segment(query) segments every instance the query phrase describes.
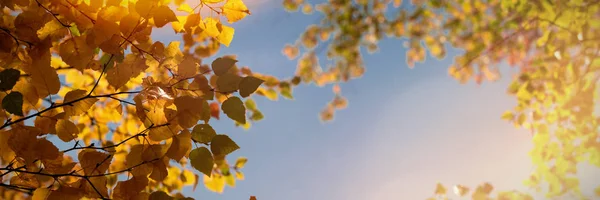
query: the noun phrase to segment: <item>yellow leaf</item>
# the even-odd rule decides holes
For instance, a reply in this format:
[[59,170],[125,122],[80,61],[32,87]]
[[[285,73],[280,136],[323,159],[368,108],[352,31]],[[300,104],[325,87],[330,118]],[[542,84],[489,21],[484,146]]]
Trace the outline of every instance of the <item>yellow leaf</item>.
[[119,181],[116,186],[113,193],[113,198],[116,199],[135,199],[133,198],[139,194],[148,184],[148,179],[145,177],[132,177],[132,178],[126,181]]
[[152,17],[155,10],[158,5],[158,1],[156,0],[140,0],[136,2],[135,8],[137,12],[140,16],[145,18],[148,19]]
[[188,155],[191,149],[192,145],[191,135],[189,131],[185,128],[181,133],[174,137],[173,136],[173,141],[170,146],[165,155],[172,159],[176,161],[180,161],[183,157]]
[[62,141],[67,142],[68,142],[76,138],[79,133],[79,130],[76,125],[72,122],[68,120],[62,119],[58,119],[55,126],[56,132],[58,136]]
[[87,91],[83,90],[72,90],[66,94],[63,103],[68,103],[69,105],[64,106],[65,115],[68,116],[75,116],[80,115],[87,112],[95,103],[95,102],[99,100],[96,98],[92,98],[86,97],[87,93]]
[[225,25],[221,25],[221,31],[219,35],[217,37],[217,41],[218,39],[219,43],[223,44],[228,47],[229,47],[230,44],[234,36],[235,29],[231,27]]
[[201,2],[206,3],[212,4],[217,3],[224,1],[225,0],[201,0]]
[[168,23],[171,22],[176,21],[178,20],[173,11],[167,6],[163,5],[164,6],[159,6],[154,13],[154,22],[157,27],[162,27]]
[[59,49],[59,54],[64,62],[71,66],[75,67],[81,71],[87,67],[90,62],[94,57],[94,50],[87,45],[86,39],[87,35],[71,38],[67,40],[60,44]]
[[202,116],[202,110],[203,100],[200,98],[188,96],[182,96],[175,98],[174,103],[177,108],[177,118],[180,126],[184,128],[190,128],[195,125],[196,125]]
[[434,194],[437,195],[446,195],[446,189],[441,183],[437,183],[436,188]]
[[220,32],[217,26],[217,25],[221,23],[219,22],[215,19],[211,17],[204,19],[204,30],[207,35],[211,37],[215,38],[219,36]]
[[119,25],[120,30],[122,34],[123,35],[127,37],[135,32],[139,23],[141,22],[141,18],[139,14],[135,12],[132,12],[122,18]]
[[108,169],[112,160],[112,156],[109,154],[93,150],[85,150],[78,153],[78,158],[82,168],[85,175],[93,175],[104,174]]
[[223,177],[220,175],[216,175],[211,177],[209,176],[204,175],[204,184],[207,189],[213,192],[220,193],[222,193],[224,189],[225,185],[225,181]]
[[32,200],[46,200],[46,199],[50,194],[50,189],[46,188],[37,188],[33,193]]
[[245,97],[251,96],[249,95],[253,93],[258,89],[258,88],[264,81],[258,78],[251,76],[246,76],[240,81],[239,86],[239,90],[240,96]]
[[141,73],[145,71],[148,67],[146,64],[145,60],[141,55],[131,54],[127,54],[123,62],[118,64],[114,67],[107,70],[106,74],[106,78],[109,84],[116,89],[118,89],[125,85],[132,78],[137,76]]
[[239,157],[236,161],[234,166],[236,169],[240,169],[244,167],[248,160],[247,158],[243,157]]
[[186,55],[183,60],[178,66],[177,76],[178,75],[182,77],[182,78],[186,78],[191,77],[197,74],[197,70],[199,66],[201,61],[197,59],[190,55]]
[[182,5],[181,3],[177,9],[178,11],[182,11],[185,12],[190,13],[190,14],[194,12],[194,10],[186,3],[182,3]]
[[106,41],[111,39],[113,35],[117,35],[120,34],[120,29],[119,25],[115,22],[113,21],[109,21],[102,18],[99,18],[94,25],[93,30],[95,34],[94,40],[96,45],[99,45]]
[[229,23],[233,23],[238,21],[242,19],[247,16],[250,12],[242,0],[227,0],[223,7],[223,13],[227,18]]
[[37,34],[40,40],[44,40],[47,37],[55,38],[58,37],[63,37],[64,34],[66,34],[67,29],[60,24],[57,20],[52,20],[48,22],[47,22],[42,28],[37,31]]
[[224,176],[226,184],[231,187],[235,187],[235,182],[236,182],[235,178],[233,174],[228,174],[230,175]]
[[244,180],[245,178],[244,174],[240,171],[235,171],[235,173],[236,179],[240,180]]
[[469,188],[462,185],[455,185],[453,189],[454,189],[454,193],[462,197],[462,196],[466,195],[469,191]]

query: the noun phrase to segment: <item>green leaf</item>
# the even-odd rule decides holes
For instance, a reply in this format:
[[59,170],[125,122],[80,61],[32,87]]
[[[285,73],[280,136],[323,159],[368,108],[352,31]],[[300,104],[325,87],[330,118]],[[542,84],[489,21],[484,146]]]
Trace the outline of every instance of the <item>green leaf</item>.
[[0,72],[0,91],[4,91],[11,90],[19,79],[20,75],[20,71],[15,69],[7,69]]
[[291,87],[289,83],[285,82],[281,82],[279,85],[280,92],[282,96],[288,99],[293,99]]
[[234,166],[236,169],[240,169],[243,168],[246,163],[247,163],[248,159],[244,157],[239,157],[236,161]]
[[76,24],[77,23],[71,23],[69,29],[72,35],[76,37],[77,37],[81,35],[79,30]]
[[264,81],[258,78],[251,76],[246,76],[240,81],[239,86],[239,90],[240,96],[244,97],[244,98],[255,92],[258,88]]
[[226,57],[221,57],[214,60],[211,65],[212,67],[212,69],[215,75],[220,76],[221,76],[227,73],[238,61],[234,59]]
[[246,115],[246,110],[243,103],[240,98],[236,97],[231,97],[229,98],[223,102],[221,108],[226,115],[233,120],[234,120],[241,124],[245,124],[246,122],[246,118],[245,113]]
[[237,75],[229,73],[227,73],[220,76],[218,77],[216,82],[218,91],[222,93],[230,93],[238,90],[240,84],[243,79]]
[[245,106],[248,110],[252,110],[253,111],[257,110],[257,108],[256,104],[253,99],[246,99],[245,102]]
[[263,113],[257,110],[256,110],[254,111],[253,112],[250,118],[253,121],[259,121],[263,119],[264,117],[264,115],[262,114]]
[[218,155],[226,155],[231,153],[240,148],[237,144],[226,135],[216,135],[211,142],[210,147],[213,154]]
[[210,177],[211,176],[214,163],[212,155],[210,151],[205,147],[200,147],[191,151],[189,156],[191,165],[197,170]]
[[207,143],[209,142],[217,135],[215,130],[208,124],[198,124],[193,128],[192,132],[192,136],[191,136],[194,141],[201,143]]
[[23,96],[20,92],[16,91],[14,91],[7,95],[6,95],[2,101],[2,107],[8,112],[19,116],[23,116],[22,108],[23,104]]

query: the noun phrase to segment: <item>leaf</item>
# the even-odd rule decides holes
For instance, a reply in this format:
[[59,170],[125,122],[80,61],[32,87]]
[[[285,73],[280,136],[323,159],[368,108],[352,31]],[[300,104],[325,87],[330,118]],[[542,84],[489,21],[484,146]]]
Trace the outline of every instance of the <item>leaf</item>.
[[258,78],[251,76],[246,76],[240,81],[239,86],[239,90],[240,96],[245,97],[243,98],[250,96],[250,94],[254,93],[258,88],[264,81]]
[[85,175],[95,175],[104,174],[108,169],[112,160],[112,155],[93,150],[85,150],[78,153],[78,158],[82,168]]
[[37,34],[39,39],[42,40],[46,39],[47,37],[54,38],[61,37],[66,33],[66,29],[56,20],[51,20],[46,23],[41,29],[37,30]]
[[212,155],[210,151],[205,147],[200,147],[191,151],[189,156],[191,165],[197,170],[210,177],[211,175],[214,163]]
[[61,140],[65,142],[68,142],[76,138],[79,133],[79,130],[76,125],[72,122],[68,120],[64,119],[58,119],[58,120],[55,125],[56,133]]
[[163,191],[156,191],[152,193],[151,193],[148,199],[149,200],[171,200],[175,199]]
[[167,6],[163,5],[164,6],[159,6],[154,13],[154,17],[153,17],[155,25],[160,28],[170,22],[178,21],[178,20],[173,11]]
[[137,76],[148,68],[146,61],[141,55],[127,54],[123,62],[118,64],[114,67],[107,70],[106,75],[106,79],[110,85],[117,89],[121,88],[123,86],[128,83],[130,79]]
[[220,111],[219,104],[216,102],[212,102],[210,105],[210,115],[218,120],[220,118],[219,114],[220,116]]
[[20,71],[15,69],[7,69],[0,72],[0,91],[4,91],[11,90],[15,85],[19,79],[20,77]]
[[187,3],[183,3],[176,9],[179,11],[181,11],[186,12],[190,14],[194,12],[194,11]]
[[46,199],[50,194],[50,189],[46,188],[38,188],[33,192],[32,199],[33,200],[46,200]]
[[235,173],[236,179],[240,180],[244,180],[245,178],[244,174],[242,173],[244,172],[239,171],[235,171]]
[[220,31],[218,27],[222,24],[216,19],[211,17],[209,17],[202,20],[204,21],[203,24],[204,33],[209,36],[215,38],[219,36],[220,35]]
[[65,113],[65,115],[70,116],[77,116],[87,112],[98,100],[97,98],[93,98],[87,97],[87,91],[77,89],[79,90],[73,90],[66,93],[63,103],[67,104],[69,105],[63,106]]
[[228,47],[233,39],[235,33],[235,29],[231,27],[225,25],[221,25],[220,28],[220,32],[218,36],[217,35],[217,40],[222,44]]
[[211,191],[218,193],[222,193],[224,189],[225,185],[225,181],[223,177],[224,176],[219,175],[211,176],[213,177],[204,175],[204,179],[203,181],[206,188]]
[[224,176],[225,180],[225,182],[228,186],[233,187],[235,187],[235,181],[236,183],[235,177],[231,174],[226,175],[228,176]]
[[243,103],[240,98],[236,97],[231,97],[229,98],[223,102],[221,108],[226,115],[230,118],[236,121],[241,124],[245,124],[246,122],[246,116],[245,118],[246,111]]
[[436,188],[434,194],[437,195],[446,195],[446,189],[441,183],[437,183]]
[[89,63],[93,60],[94,56],[94,50],[88,45],[86,41],[87,35],[71,38],[61,43],[59,47],[59,54],[64,62],[71,66],[75,67],[77,69],[82,70],[88,67]]
[[258,199],[254,196],[250,196],[250,199],[248,200],[256,200]]
[[131,35],[135,32],[137,32],[136,29],[141,21],[141,18],[139,14],[135,12],[130,12],[130,13],[122,18],[119,25],[120,30],[122,34],[122,35],[127,36]]
[[148,19],[152,17],[154,12],[154,11],[158,5],[158,1],[156,0],[140,0],[136,2],[135,8],[137,12],[140,16],[145,18]]
[[215,75],[220,76],[226,74],[238,61],[234,59],[227,57],[219,57],[213,61],[211,65],[212,67],[212,69]]
[[227,73],[218,77],[217,82],[217,86],[218,92],[223,93],[231,93],[237,91],[241,84],[240,84],[243,79],[237,75],[229,73]]
[[191,138],[195,141],[201,143],[208,143],[217,135],[215,130],[208,124],[197,124],[193,129],[191,134]]
[[201,0],[201,2],[206,3],[212,4],[217,3],[224,1],[225,0]]
[[461,196],[461,197],[465,195],[469,192],[469,188],[466,187],[462,185],[455,185],[453,189],[454,189],[454,193],[457,195]]
[[234,166],[236,169],[240,169],[244,167],[244,166],[248,160],[248,159],[244,157],[241,157],[237,159]]
[[226,135],[216,135],[211,142],[210,146],[211,150],[211,152],[215,155],[227,155],[231,153],[240,148],[237,144]]
[[190,55],[185,55],[183,61],[178,65],[178,69],[177,74],[178,75],[184,78],[191,77],[192,77],[197,74],[197,70],[200,65],[200,60],[197,59]]
[[182,96],[175,98],[174,103],[177,108],[177,117],[179,125],[185,128],[189,128],[193,126],[201,119],[203,110],[202,109],[203,104],[203,100],[200,98],[188,96]]
[[8,112],[19,116],[23,116],[23,110],[22,112],[23,102],[23,96],[20,92],[16,91],[13,91],[4,97],[2,101],[2,107]]
[[233,23],[238,21],[242,19],[247,16],[250,12],[242,0],[227,0],[227,1],[223,6],[223,13],[226,17],[227,18],[229,23]]
[[116,186],[113,193],[113,198],[116,199],[130,199],[136,197],[148,184],[148,179],[145,177],[132,177],[131,179],[124,181],[119,181]]
[[99,45],[106,41],[110,40],[113,36],[114,35],[118,35],[120,34],[120,30],[119,26],[116,22],[108,20],[102,18],[98,18],[95,23],[93,29],[93,30],[95,34],[94,40],[94,44]]
[[184,156],[188,155],[191,150],[192,146],[191,134],[190,133],[187,129],[184,129],[181,133],[174,137],[172,142],[171,145],[167,151],[165,155],[172,159],[176,161],[180,161]]

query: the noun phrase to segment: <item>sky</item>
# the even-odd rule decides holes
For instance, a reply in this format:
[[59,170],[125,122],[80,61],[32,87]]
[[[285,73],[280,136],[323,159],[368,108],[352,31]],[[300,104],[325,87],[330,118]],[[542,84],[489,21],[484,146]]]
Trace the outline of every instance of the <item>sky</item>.
[[[235,188],[226,187],[224,194],[211,193],[200,184],[194,192],[190,186],[183,189],[183,194],[198,199],[243,200],[252,195],[261,200],[362,200],[423,199],[431,197],[438,181],[449,187],[461,183],[472,188],[484,182],[492,183],[497,190],[527,190],[522,183],[534,169],[527,154],[532,147],[530,132],[516,129],[512,124],[500,119],[501,114],[516,104],[515,99],[505,94],[512,70],[506,67],[503,78],[498,82],[479,85],[473,83],[462,85],[448,75],[447,70],[453,59],[449,56],[442,60],[429,58],[426,62],[416,64],[415,69],[409,69],[405,62],[405,50],[400,40],[383,40],[380,44],[380,51],[364,58],[368,70],[363,77],[341,85],[343,94],[349,101],[349,107],[337,112],[332,123],[321,123],[317,114],[333,97],[331,86],[321,87],[305,84],[293,89],[294,100],[270,101],[261,97],[254,98],[266,118],[254,124],[248,131],[236,126],[227,118],[210,122],[219,134],[228,134],[241,148],[227,157],[231,162],[241,155],[250,159],[244,168],[245,180],[237,182]],[[280,52],[286,43],[293,43],[308,25],[319,21],[318,16],[284,12],[280,1],[268,0],[245,0],[253,14],[232,25],[237,31],[229,48],[222,46],[219,55],[237,54],[240,66],[249,66],[253,71],[286,79],[294,75],[297,61],[290,61]],[[181,39],[169,26],[153,31],[153,38],[164,43]],[[595,178],[600,177],[599,171],[584,170],[583,192],[590,195]]]
[[[379,53],[365,56],[367,71],[363,77],[342,85],[342,93],[349,101],[349,108],[337,112],[333,123],[321,123],[317,114],[333,96],[330,86],[303,85],[294,89],[294,100],[269,101],[261,97],[254,98],[266,118],[246,130],[234,127],[232,121],[222,119],[213,125],[218,133],[228,134],[242,148],[227,157],[233,160],[240,155],[250,159],[243,171],[246,179],[237,183],[235,188],[226,188],[223,194],[212,193],[200,186],[194,191],[190,188],[184,189],[183,194],[198,199],[247,199],[251,194],[262,200],[310,200],[423,199],[431,196],[438,181],[449,187],[457,183],[472,187],[488,181],[498,190],[527,190],[522,183],[533,170],[528,153],[532,147],[530,132],[517,129],[510,123],[500,119],[501,113],[515,105],[515,99],[505,93],[512,69],[505,68],[501,81],[479,85],[471,84],[462,85],[447,75],[447,68],[453,60],[451,55],[442,60],[430,59],[416,65],[415,69],[409,69],[405,63],[405,51],[400,40],[382,40]],[[236,34],[229,48],[221,48],[219,55],[237,54],[240,66],[249,66],[253,71],[285,78],[293,76],[296,64],[280,53],[285,44],[294,42],[307,25],[317,22],[318,16],[284,12],[280,1],[266,0],[245,0],[253,14],[234,24]],[[169,27],[153,33],[155,39],[167,42],[180,39]],[[585,172],[587,178],[581,179],[584,193],[591,194],[593,181],[600,173]]]

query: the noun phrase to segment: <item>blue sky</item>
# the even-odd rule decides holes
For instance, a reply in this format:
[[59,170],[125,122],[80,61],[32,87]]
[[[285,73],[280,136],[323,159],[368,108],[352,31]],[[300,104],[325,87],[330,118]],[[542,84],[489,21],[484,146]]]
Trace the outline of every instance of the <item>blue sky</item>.
[[[510,80],[510,68],[505,70],[501,82],[462,85],[447,75],[447,68],[453,60],[450,56],[443,60],[428,59],[425,63],[418,63],[415,69],[409,69],[405,63],[405,51],[400,40],[383,40],[378,53],[365,56],[367,71],[364,77],[342,85],[343,95],[349,99],[349,108],[338,112],[333,123],[322,124],[318,119],[318,113],[333,96],[330,86],[320,88],[313,85],[303,85],[294,90],[295,100],[269,101],[261,97],[256,98],[259,107],[266,117],[263,121],[256,123],[247,131],[233,126],[233,122],[229,120],[217,121],[215,127],[218,132],[230,135],[242,148],[228,157],[232,160],[239,156],[245,156],[250,159],[244,170],[246,180],[238,182],[236,188],[226,188],[224,194],[211,193],[200,186],[195,192],[186,187],[184,194],[200,199],[246,199],[252,194],[263,200],[337,199],[350,200],[375,199],[424,199],[432,195],[437,180],[447,185],[462,184],[473,187],[486,181],[491,182],[498,190],[525,189],[522,182],[533,169],[527,153],[532,146],[530,142],[531,135],[523,130],[517,130],[509,123],[500,119],[500,115],[515,104],[514,99],[507,95],[505,89]],[[280,1],[264,0],[246,0],[253,14],[232,26],[236,29],[236,34],[230,47],[221,49],[220,55],[237,54],[241,66],[249,66],[253,71],[285,78],[291,77],[295,71],[296,61],[290,61],[280,53],[284,44],[294,42],[307,25],[317,22],[318,15],[307,16],[300,13],[288,13],[283,10]],[[153,33],[161,41],[167,42],[180,39],[169,28]],[[586,178],[582,183],[584,192],[590,192],[594,178]],[[597,171],[590,176],[599,177]]]

